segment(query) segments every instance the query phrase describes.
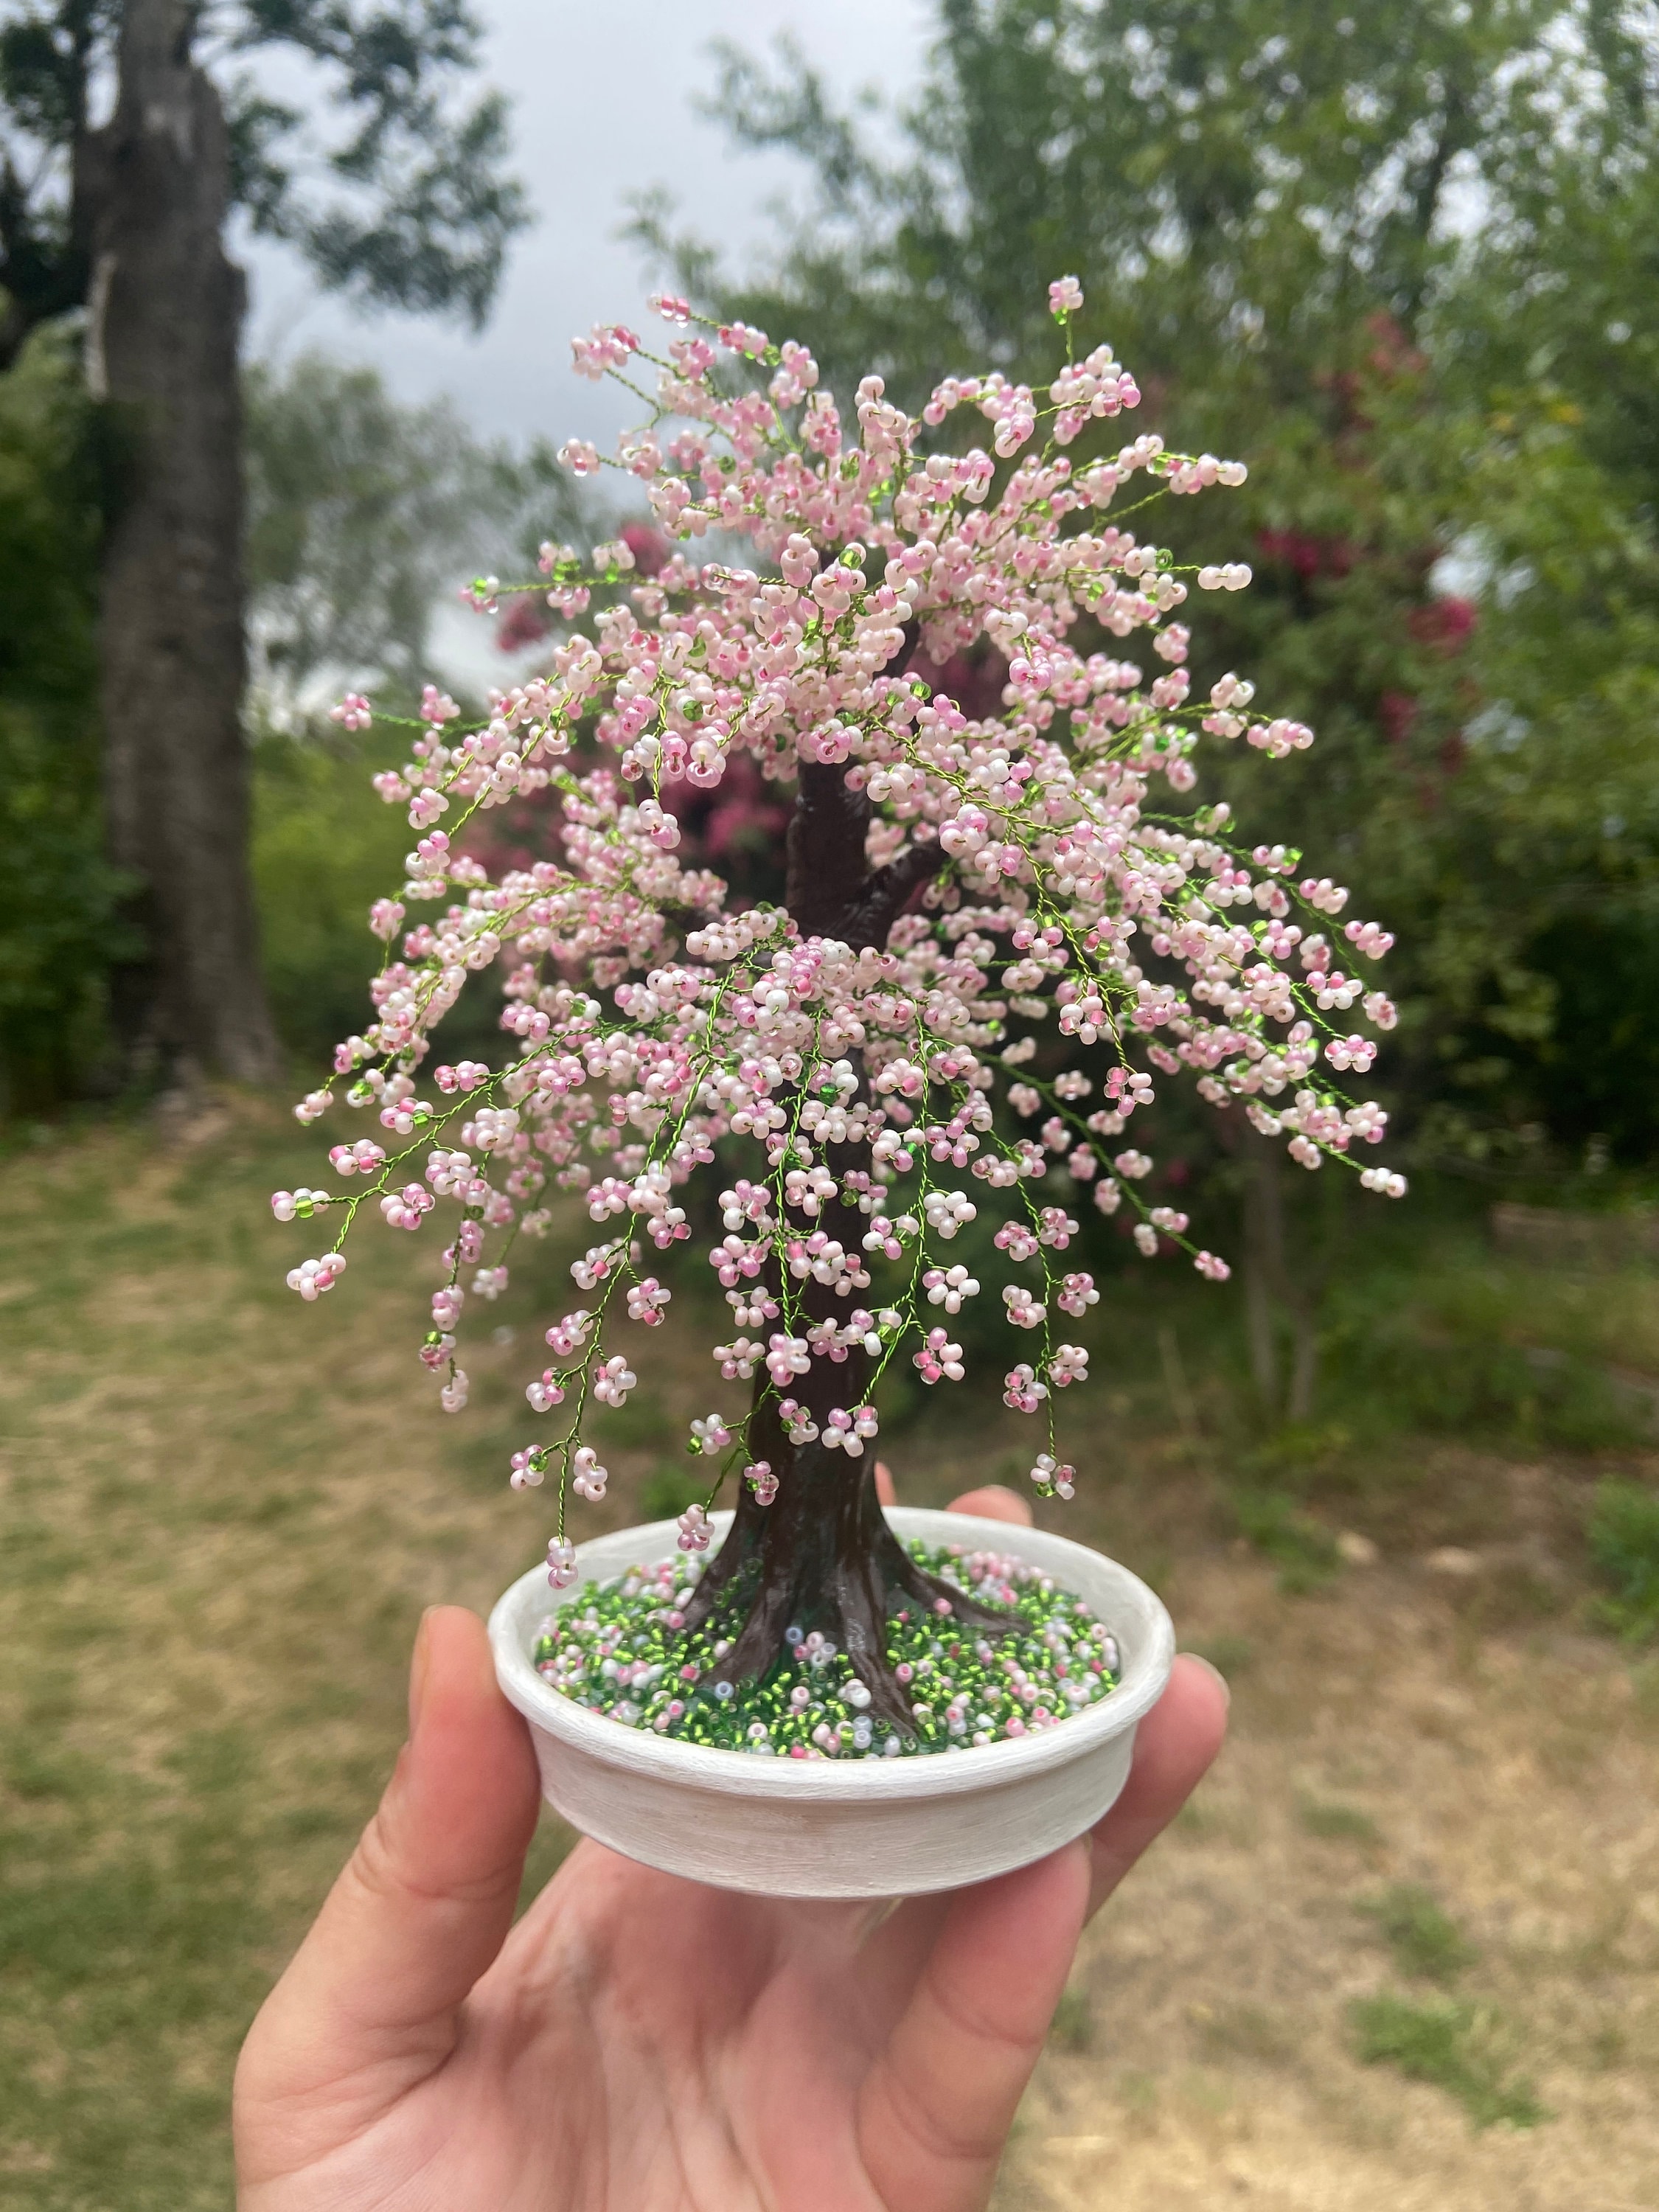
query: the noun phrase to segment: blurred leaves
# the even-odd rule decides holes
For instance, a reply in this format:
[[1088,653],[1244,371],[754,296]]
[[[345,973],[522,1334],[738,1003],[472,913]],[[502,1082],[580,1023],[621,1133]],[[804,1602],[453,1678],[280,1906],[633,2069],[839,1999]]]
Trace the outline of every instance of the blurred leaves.
[[1599,1482],[1594,1492],[1587,1533],[1589,1553],[1595,1570],[1610,1591],[1599,1607],[1605,1622],[1632,1642],[1648,1641],[1659,1629],[1659,1495],[1640,1484],[1614,1475]]
[[[465,99],[466,82],[478,65],[482,24],[462,0],[227,0],[181,10],[181,41],[217,70],[229,138],[231,191],[258,231],[292,241],[323,283],[376,307],[460,316],[479,327],[494,298],[509,241],[529,221],[524,188],[507,173],[507,106],[499,91]],[[125,10],[118,0],[0,0],[0,355],[32,325],[84,303],[89,275],[84,175],[76,182],[75,165],[115,66]],[[299,62],[307,97],[301,106],[272,100],[239,58],[274,46]]]
[[1359,1908],[1375,1922],[1401,1972],[1449,1984],[1478,1960],[1479,1954],[1431,1893],[1417,1884],[1395,1884],[1380,1898]]
[[[257,368],[247,374],[248,526],[246,559],[253,672],[247,718],[253,750],[254,865],[270,989],[285,1042],[313,1055],[359,1025],[376,950],[365,928],[368,904],[400,878],[408,824],[372,797],[369,775],[404,757],[405,738],[383,731],[358,744],[316,715],[322,696],[354,678],[409,702],[426,666],[433,610],[471,562],[528,571],[539,534],[592,534],[568,477],[541,447],[517,455],[474,441],[451,405],[409,406],[392,399],[376,374],[304,356],[284,372]],[[0,835],[9,863],[8,897],[0,914],[0,1118],[51,1108],[96,1080],[103,1066],[103,978],[112,953],[137,942],[115,919],[120,880],[102,858],[96,629],[98,544],[121,459],[104,414],[85,398],[71,332],[57,325],[33,333],[13,368],[0,374]]]
[[96,548],[101,525],[96,419],[82,393],[77,364],[66,332],[38,332],[0,381],[0,844],[7,860],[6,898],[0,907],[0,1115],[32,1109],[62,1095],[97,1057],[101,1032],[101,983],[120,880],[101,858],[94,637]]
[[1210,748],[1206,782],[1235,802],[1246,832],[1267,814],[1400,939],[1382,975],[1402,1014],[1378,1076],[1426,1155],[1486,1173],[1527,1164],[1546,1133],[1565,1147],[1601,1134],[1629,1161],[1652,1156],[1653,1026],[1639,1012],[1659,990],[1659,380],[1653,374],[1659,318],[1659,107],[1650,64],[1656,14],[1592,0],[1356,4],[1338,15],[1306,0],[1175,0],[1152,17],[1127,0],[940,0],[926,83],[896,122],[891,155],[787,45],[769,67],[727,48],[711,109],[742,144],[794,151],[811,182],[769,262],[735,282],[653,202],[640,204],[636,234],[729,312],[806,340],[843,388],[872,365],[914,406],[941,374],[993,362],[1043,384],[1058,360],[1045,283],[1070,269],[1089,293],[1080,343],[1109,338],[1147,395],[1138,421],[1182,448],[1242,453],[1253,471],[1244,491],[1181,514],[1183,556],[1252,559],[1257,588],[1204,606],[1193,672],[1202,685],[1236,665],[1272,708],[1312,722],[1319,744],[1273,769]]
[[[323,702],[351,684],[368,689],[379,708],[410,713],[432,666],[433,616],[467,573],[496,565],[513,576],[534,574],[535,547],[544,535],[592,539],[597,526],[569,477],[540,443],[520,453],[475,440],[452,402],[414,405],[395,400],[375,372],[306,354],[283,369],[255,366],[246,377],[248,473],[246,558],[252,672],[247,720],[253,751],[253,870],[270,1001],[284,1042],[313,1058],[361,1026],[378,949],[366,929],[369,905],[401,879],[410,836],[404,810],[385,807],[370,791],[370,775],[407,757],[408,734],[378,723],[360,738],[347,736],[322,714]],[[489,1040],[489,1011],[481,1004],[454,1017],[446,1036]]]
[[400,879],[410,835],[404,809],[382,806],[369,788],[369,775],[403,757],[400,735],[346,737],[325,724],[328,735],[263,726],[253,743],[252,865],[268,995],[279,1034],[287,1046],[315,1063],[363,1024],[367,978],[375,970],[377,946],[367,927],[370,904]]
[[268,717],[291,722],[307,684],[362,678],[415,690],[424,673],[433,609],[476,562],[498,552],[525,496],[524,464],[473,439],[453,402],[410,405],[393,399],[377,373],[304,354],[283,370],[256,365],[246,378],[248,507],[246,557],[255,688]]
[[319,668],[403,672],[409,681],[424,653],[431,610],[447,562],[444,536],[468,514],[471,443],[453,410],[442,403],[416,411],[398,409],[374,371],[347,369],[309,354],[281,374],[257,364],[246,378],[247,575],[254,607],[251,641],[255,684],[283,706]]
[[1236,1490],[1232,1503],[1242,1534],[1261,1553],[1279,1566],[1279,1587],[1285,1595],[1306,1595],[1328,1586],[1340,1570],[1340,1558],[1332,1533],[1283,1493]]

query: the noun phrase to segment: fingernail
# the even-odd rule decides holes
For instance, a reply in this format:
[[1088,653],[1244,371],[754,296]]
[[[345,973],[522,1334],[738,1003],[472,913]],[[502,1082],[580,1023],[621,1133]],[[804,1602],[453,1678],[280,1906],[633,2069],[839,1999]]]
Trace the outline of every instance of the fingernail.
[[1206,1671],[1220,1688],[1227,1705],[1231,1705],[1231,1686],[1226,1678],[1212,1662],[1198,1653],[1187,1652],[1181,1655],[1184,1659]]
[[429,1626],[433,1608],[428,1607],[422,1615],[412,1653],[409,1693],[409,1729],[411,1736],[417,1731],[429,1665]]

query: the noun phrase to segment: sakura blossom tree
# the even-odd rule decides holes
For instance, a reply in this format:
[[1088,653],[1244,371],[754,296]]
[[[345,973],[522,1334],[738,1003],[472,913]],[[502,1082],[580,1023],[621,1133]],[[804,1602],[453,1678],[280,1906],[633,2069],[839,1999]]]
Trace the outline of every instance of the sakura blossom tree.
[[[848,423],[803,347],[654,301],[672,334],[659,355],[619,325],[574,343],[577,369],[636,392],[648,416],[609,463],[577,441],[562,457],[580,476],[610,466],[636,484],[675,551],[647,577],[622,538],[591,556],[547,544],[532,585],[478,579],[468,596],[489,611],[510,591],[543,594],[562,628],[543,674],[499,693],[474,726],[428,686],[405,768],[376,781],[417,833],[401,893],[375,904],[370,927],[386,943],[370,1026],[337,1048],[334,1073],[379,1130],[329,1153],[346,1191],[277,1193],[276,1212],[339,1221],[331,1247],[288,1277],[307,1301],[334,1285],[360,1211],[412,1233],[453,1215],[422,1358],[451,1412],[468,1398],[457,1344],[465,1310],[504,1287],[514,1242],[555,1228],[554,1189],[588,1212],[597,1239],[571,1269],[580,1303],[551,1322],[511,1484],[554,1495],[550,1579],[572,1580],[576,1501],[604,1497],[603,1409],[623,1404],[672,1289],[653,1272],[687,1237],[687,1180],[718,1176],[724,1234],[709,1255],[732,1316],[711,1359],[724,1381],[751,1385],[748,1411],[691,1424],[711,1484],[681,1520],[681,1548],[702,1553],[722,1486],[736,1506],[728,1535],[699,1580],[685,1626],[731,1617],[720,1680],[763,1675],[792,1637],[816,1626],[847,1652],[878,1717],[908,1727],[908,1697],[884,1656],[889,1613],[927,1605],[991,1627],[997,1617],[921,1571],[887,1528],[872,1482],[883,1378],[905,1361],[932,1387],[964,1377],[951,1322],[975,1297],[1000,1301],[1012,1338],[1004,1399],[1040,1425],[1031,1479],[1045,1496],[1073,1494],[1054,1425],[1056,1397],[1089,1375],[1080,1324],[1099,1294],[1073,1252],[1079,1211],[1131,1209],[1141,1255],[1182,1253],[1212,1281],[1229,1269],[1139,1188],[1153,1162],[1135,1141],[1159,1080],[1188,1077],[1216,1108],[1242,1110],[1304,1167],[1357,1167],[1387,1119],[1331,1079],[1370,1067],[1376,1045],[1330,1016],[1393,1024],[1389,999],[1337,964],[1380,960],[1392,940],[1373,922],[1329,928],[1348,894],[1281,846],[1238,842],[1226,805],[1195,799],[1206,741],[1284,756],[1312,742],[1305,726],[1253,714],[1251,685],[1231,672],[1191,697],[1188,595],[1248,585],[1243,566],[1186,568],[1130,520],[1245,475],[1238,463],[1168,453],[1155,434],[1102,450],[1139,392],[1105,344],[1077,358],[1078,283],[1050,288],[1066,359],[1042,396],[997,374],[946,379],[914,420],[865,378]],[[733,912],[719,874],[684,865],[673,792],[714,787],[743,756],[792,799],[784,902]],[[561,857],[490,878],[459,834],[483,811],[545,790],[562,805]],[[501,1063],[428,1061],[470,976],[502,977]],[[988,1210],[1007,1284],[985,1287],[952,1253],[959,1231]],[[987,664],[1006,666],[998,711],[966,713],[939,672]],[[989,453],[959,434],[964,414],[991,425]],[[1402,1178],[1369,1166],[1364,1185],[1397,1196]],[[322,1088],[295,1109],[309,1123],[335,1103]],[[355,727],[372,712],[355,694],[334,711]]]

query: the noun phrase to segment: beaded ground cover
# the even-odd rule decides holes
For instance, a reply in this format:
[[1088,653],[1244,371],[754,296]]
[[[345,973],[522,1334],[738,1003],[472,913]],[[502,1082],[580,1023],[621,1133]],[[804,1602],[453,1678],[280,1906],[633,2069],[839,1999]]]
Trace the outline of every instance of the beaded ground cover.
[[708,1747],[765,1755],[898,1757],[988,1745],[1057,1724],[1108,1695],[1119,1680],[1120,1656],[1115,1638],[1082,1601],[1025,1563],[998,1552],[908,1545],[919,1565],[983,1602],[1006,1608],[1015,1626],[994,1637],[959,1629],[947,1612],[902,1610],[889,1621],[888,1656],[910,1696],[914,1732],[908,1735],[870,1713],[870,1695],[843,1653],[817,1631],[787,1630],[787,1657],[760,1681],[738,1686],[713,1679],[743,1615],[740,1604],[693,1632],[684,1629],[683,1611],[701,1577],[702,1560],[679,1554],[585,1588],[543,1623],[534,1659],[550,1687],[620,1723]]

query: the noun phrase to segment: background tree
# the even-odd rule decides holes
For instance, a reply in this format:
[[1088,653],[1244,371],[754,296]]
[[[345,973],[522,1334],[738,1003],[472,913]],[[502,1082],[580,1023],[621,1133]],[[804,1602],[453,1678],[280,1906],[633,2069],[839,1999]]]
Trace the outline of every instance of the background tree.
[[433,611],[475,570],[534,560],[540,539],[593,531],[579,490],[543,443],[521,453],[478,441],[452,400],[410,406],[393,399],[377,373],[307,353],[281,370],[256,364],[245,378],[247,508],[246,553],[254,701],[260,720],[290,723],[351,682],[416,699],[428,662]]
[[[0,9],[0,363],[38,323],[84,307],[88,387],[113,418],[124,463],[102,544],[100,648],[107,853],[143,888],[132,908],[145,952],[114,970],[112,1010],[130,1060],[179,1071],[205,1065],[255,1081],[273,1074],[277,1054],[259,974],[246,863],[247,770],[239,712],[245,673],[240,405],[237,359],[246,289],[222,243],[232,206],[246,207],[257,230],[292,240],[325,282],[374,303],[483,316],[522,208],[517,188],[501,179],[504,109],[495,95],[459,108],[453,87],[475,60],[478,26],[459,0],[406,0],[356,7],[343,0],[58,0],[55,7],[15,0]],[[258,92],[242,58],[282,46],[317,65],[347,135],[302,164],[301,115]],[[108,120],[94,121],[96,94],[113,84]]]
[[[249,689],[245,711],[253,773],[252,865],[265,986],[280,1039],[289,1050],[318,1054],[353,1024],[360,1012],[362,916],[408,849],[407,825],[362,803],[366,776],[402,760],[401,741],[380,729],[351,733],[327,717],[325,704],[349,684],[372,693],[379,706],[412,712],[433,665],[429,647],[434,611],[472,568],[514,573],[532,568],[544,536],[590,541],[598,532],[588,500],[543,445],[519,453],[478,441],[449,401],[413,406],[393,399],[375,372],[305,355],[281,371],[257,365],[246,374]],[[507,683],[520,664],[503,653],[498,675]],[[520,616],[534,614],[536,601],[512,600]]]
[[[1144,381],[1151,422],[1182,448],[1249,453],[1249,518],[1261,588],[1222,609],[1195,676],[1246,666],[1321,735],[1314,754],[1287,763],[1276,828],[1310,851],[1336,850],[1367,901],[1398,926],[1401,1040],[1389,1075],[1421,1158],[1480,1174],[1539,1166],[1604,1133],[1633,1159],[1651,1152],[1647,1036],[1616,1011],[1659,985],[1654,896],[1659,754],[1650,339],[1659,308],[1650,216],[1656,191],[1656,12],[1586,1],[1330,9],[1248,0],[941,0],[927,75],[886,158],[787,48],[773,70],[729,51],[711,108],[746,143],[799,154],[813,189],[768,265],[735,279],[647,204],[639,231],[727,313],[802,332],[835,374],[873,360],[896,397],[914,404],[939,362],[988,356],[1018,379],[1040,359],[1039,275],[1074,268]],[[1242,1181],[1258,1384],[1276,1411],[1310,1403],[1319,1233],[1300,1225],[1301,1295],[1277,1260],[1288,1234],[1267,1146],[1243,1128],[1221,1172]]]

